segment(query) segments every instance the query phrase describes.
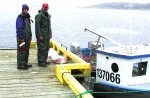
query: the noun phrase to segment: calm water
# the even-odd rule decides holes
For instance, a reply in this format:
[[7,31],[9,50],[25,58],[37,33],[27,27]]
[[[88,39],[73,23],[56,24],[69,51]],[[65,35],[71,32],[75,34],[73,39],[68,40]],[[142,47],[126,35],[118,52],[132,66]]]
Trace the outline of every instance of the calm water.
[[[88,32],[84,32],[84,27],[88,28],[100,34],[102,34],[111,38],[125,45],[130,45],[131,43],[132,42],[132,44],[137,44],[150,43],[150,11],[143,11],[135,10],[137,11],[123,10],[93,9],[86,9],[72,8],[68,9],[62,8],[51,8],[48,12],[52,15],[51,20],[53,36],[52,40],[54,40],[61,44],[62,44],[70,48],[71,42],[77,42],[79,43],[81,47],[88,47],[88,41],[96,41],[98,37],[97,36],[93,34]],[[16,30],[15,26],[16,22],[16,18],[21,11],[21,8],[16,7],[8,10],[1,10],[0,13],[0,48],[16,48]],[[31,6],[29,12],[31,16],[31,19],[35,20],[34,19],[34,18],[40,8],[41,7]],[[32,23],[32,27],[33,39],[35,42],[35,36],[34,23]],[[104,40],[104,44],[111,46],[109,42]],[[132,36],[132,41],[130,39]]]
[[[53,36],[52,40],[54,40],[61,44],[62,44],[70,48],[71,42],[77,42],[79,43],[81,47],[88,47],[88,41],[96,41],[98,37],[97,36],[93,34],[88,32],[84,32],[85,27],[90,29],[100,34],[102,34],[111,38],[125,45],[130,45],[131,43],[132,42],[132,44],[142,44],[146,43],[150,44],[150,11],[143,11],[135,10],[137,11],[123,10],[118,10],[90,9],[78,9],[73,8],[69,9],[61,8],[53,8],[48,11],[52,15],[51,20]],[[16,18],[21,11],[21,8],[19,8],[15,7],[15,8],[0,11],[0,48],[16,48],[16,31],[15,26],[16,22]],[[29,12],[33,20],[39,9],[39,7],[35,7],[31,6]],[[32,25],[33,40],[36,41],[35,37],[34,22]],[[107,44],[104,46],[113,46],[109,42],[104,40],[104,44]],[[131,39],[132,36],[132,41],[130,39]]]

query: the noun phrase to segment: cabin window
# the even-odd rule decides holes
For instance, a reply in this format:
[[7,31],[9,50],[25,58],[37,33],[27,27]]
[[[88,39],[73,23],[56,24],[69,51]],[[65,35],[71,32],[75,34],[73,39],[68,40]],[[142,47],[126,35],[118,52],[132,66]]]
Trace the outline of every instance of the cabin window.
[[111,66],[112,71],[115,73],[117,73],[119,71],[119,67],[118,67],[117,63],[113,63]]
[[132,76],[133,77],[139,76],[146,75],[147,67],[148,62],[146,60],[145,62],[141,62],[133,63],[133,67]]

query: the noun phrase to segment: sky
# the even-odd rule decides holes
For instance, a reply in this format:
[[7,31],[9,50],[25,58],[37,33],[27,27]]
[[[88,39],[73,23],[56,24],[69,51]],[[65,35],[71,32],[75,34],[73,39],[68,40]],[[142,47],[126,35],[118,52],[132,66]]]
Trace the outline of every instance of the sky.
[[6,4],[12,6],[16,5],[15,6],[21,5],[25,3],[29,5],[41,5],[45,2],[49,4],[50,7],[80,7],[92,5],[101,3],[110,2],[132,2],[145,3],[150,2],[150,0],[0,0],[0,6],[5,6]]
[[[39,3],[45,2],[49,2],[50,6],[55,7],[79,7],[91,5],[102,3],[107,2],[134,2],[145,3],[150,2],[150,0],[38,0]],[[33,3],[34,1],[35,0],[32,1]],[[31,0],[29,1],[31,2]]]

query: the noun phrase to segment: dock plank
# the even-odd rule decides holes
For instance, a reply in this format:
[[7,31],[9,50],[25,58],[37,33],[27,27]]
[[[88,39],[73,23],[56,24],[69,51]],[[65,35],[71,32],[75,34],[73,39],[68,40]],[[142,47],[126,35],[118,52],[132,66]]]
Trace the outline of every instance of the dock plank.
[[[13,98],[73,98],[75,95],[71,89],[67,86],[63,86],[56,77],[55,74],[55,64],[51,62],[51,64],[47,67],[46,68],[40,67],[37,64],[37,50],[35,49],[30,49],[29,63],[33,65],[33,67],[27,70],[18,70],[17,67],[16,63],[17,61],[16,55],[16,50],[0,50],[0,98],[8,98],[6,97]],[[49,60],[50,62],[50,59]]]

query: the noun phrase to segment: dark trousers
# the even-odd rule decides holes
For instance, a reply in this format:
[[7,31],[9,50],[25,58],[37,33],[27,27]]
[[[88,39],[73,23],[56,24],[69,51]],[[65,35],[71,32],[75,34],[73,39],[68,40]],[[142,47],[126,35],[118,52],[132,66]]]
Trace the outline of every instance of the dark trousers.
[[19,67],[20,66],[28,63],[29,53],[30,46],[31,38],[28,39],[30,40],[24,40],[25,42],[25,50],[24,51],[19,49],[18,37],[17,40],[17,67]]
[[49,38],[44,38],[43,36],[43,40],[37,40],[37,48],[38,46],[37,54],[38,60],[38,64],[45,64],[45,63],[47,60],[49,48],[49,44],[50,40]]

